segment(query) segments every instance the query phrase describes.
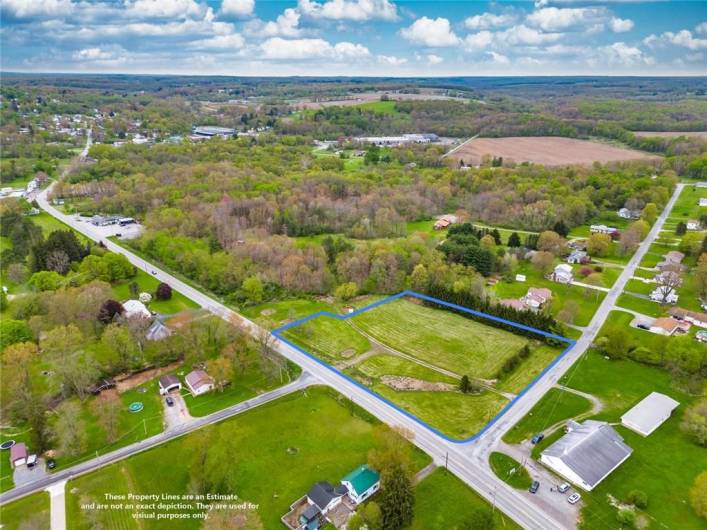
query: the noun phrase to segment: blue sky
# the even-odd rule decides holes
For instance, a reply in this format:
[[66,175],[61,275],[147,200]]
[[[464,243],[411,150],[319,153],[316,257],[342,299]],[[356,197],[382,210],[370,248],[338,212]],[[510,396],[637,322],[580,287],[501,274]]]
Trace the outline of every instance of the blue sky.
[[495,1],[297,0],[0,0],[2,21],[0,67],[3,71],[252,75],[383,75],[387,76],[564,75],[707,75],[707,2],[703,1],[571,0]]

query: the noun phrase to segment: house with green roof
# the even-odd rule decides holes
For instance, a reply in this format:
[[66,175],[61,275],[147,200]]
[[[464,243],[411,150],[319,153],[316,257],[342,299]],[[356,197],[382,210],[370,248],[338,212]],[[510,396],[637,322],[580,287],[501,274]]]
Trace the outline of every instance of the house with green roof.
[[344,477],[341,482],[348,490],[348,496],[354,504],[360,504],[380,489],[380,477],[379,473],[373,470],[368,465],[363,464]]

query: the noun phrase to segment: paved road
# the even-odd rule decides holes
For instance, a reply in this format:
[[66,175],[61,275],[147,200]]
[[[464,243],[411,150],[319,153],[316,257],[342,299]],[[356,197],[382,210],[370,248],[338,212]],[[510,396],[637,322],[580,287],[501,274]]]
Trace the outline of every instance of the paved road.
[[50,530],[67,530],[66,519],[65,486],[68,481],[64,480],[53,484],[46,489],[50,496]]
[[40,490],[47,490],[55,485],[124,459],[167,442],[201,428],[221,421],[275,400],[294,392],[320,382],[308,372],[303,372],[299,378],[291,383],[214,413],[197,419],[191,422],[140,441],[47,476],[28,484],[14,488],[0,495],[0,504],[5,504]]

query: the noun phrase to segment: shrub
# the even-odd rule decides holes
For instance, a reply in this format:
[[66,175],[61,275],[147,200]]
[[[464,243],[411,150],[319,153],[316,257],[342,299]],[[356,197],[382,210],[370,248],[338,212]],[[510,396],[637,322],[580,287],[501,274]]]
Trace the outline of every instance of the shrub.
[[116,315],[121,314],[125,311],[123,307],[119,302],[109,299],[104,302],[99,311],[98,320],[106,324],[112,322]]
[[617,520],[622,524],[626,525],[630,528],[635,528],[636,516],[635,511],[628,509],[622,509],[617,512]]
[[645,509],[648,504],[648,497],[646,493],[640,490],[632,490],[628,495],[628,502],[632,504],[638,508]]
[[166,283],[162,282],[157,287],[155,295],[158,300],[167,300],[171,299],[172,295],[172,289],[170,285]]

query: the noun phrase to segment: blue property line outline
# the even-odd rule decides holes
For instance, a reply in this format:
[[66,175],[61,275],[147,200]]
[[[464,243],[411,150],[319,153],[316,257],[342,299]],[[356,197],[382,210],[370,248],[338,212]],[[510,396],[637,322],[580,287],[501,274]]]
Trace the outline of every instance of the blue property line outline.
[[[271,332],[277,338],[327,369],[357,386],[371,395],[390,406],[438,436],[452,443],[461,444],[472,442],[479,437],[501,419],[506,412],[540,380],[547,372],[563,358],[576,343],[575,340],[488,314],[409,290],[405,290],[397,294],[385,298],[344,315],[333,313],[329,311],[318,311],[300,319],[277,328]],[[309,352],[282,336],[283,332],[306,323],[316,318],[324,316],[343,321],[355,316],[406,296],[417,298],[490,320],[566,343],[568,346],[561,352],[538,374],[479,431],[467,438],[461,439],[452,438],[438,430],[408,411],[339,370],[332,365]]]

